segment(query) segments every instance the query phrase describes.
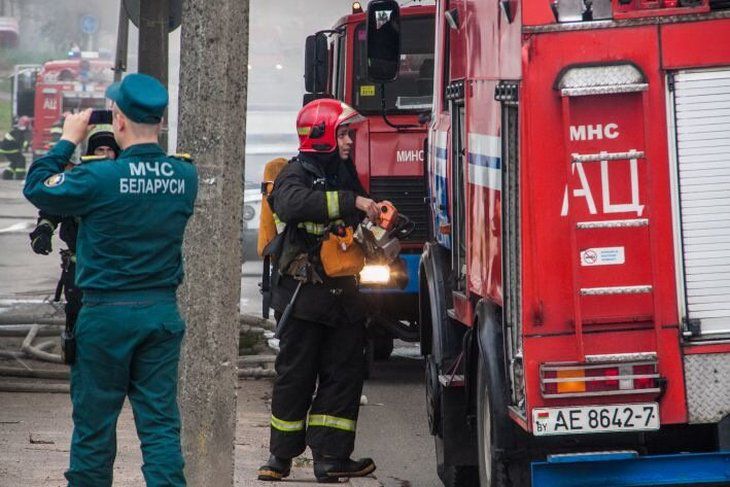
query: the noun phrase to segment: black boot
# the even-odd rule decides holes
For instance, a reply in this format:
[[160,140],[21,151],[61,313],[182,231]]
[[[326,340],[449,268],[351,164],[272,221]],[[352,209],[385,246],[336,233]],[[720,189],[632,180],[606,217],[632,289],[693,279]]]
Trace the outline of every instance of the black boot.
[[284,458],[278,457],[272,454],[266,464],[262,466],[258,469],[258,480],[267,481],[278,481],[290,476],[292,460],[289,458]]
[[366,476],[375,471],[376,466],[373,460],[369,458],[355,460],[347,458],[342,459],[327,457],[315,457],[314,462],[314,473],[318,482],[323,483],[333,483],[338,482],[340,478],[361,477]]

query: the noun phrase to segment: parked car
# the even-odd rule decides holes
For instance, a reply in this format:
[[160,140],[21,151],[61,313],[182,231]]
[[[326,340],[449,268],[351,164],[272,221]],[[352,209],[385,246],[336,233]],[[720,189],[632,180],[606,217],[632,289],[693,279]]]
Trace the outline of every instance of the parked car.
[[242,239],[244,260],[255,260],[259,258],[257,254],[257,243],[261,203],[262,196],[260,188],[260,183],[250,181],[246,181],[244,186],[243,221]]

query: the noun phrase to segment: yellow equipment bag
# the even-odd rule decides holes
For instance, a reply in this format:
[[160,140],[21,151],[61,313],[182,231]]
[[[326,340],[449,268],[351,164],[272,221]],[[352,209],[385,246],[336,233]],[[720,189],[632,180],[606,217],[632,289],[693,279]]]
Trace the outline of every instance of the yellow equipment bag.
[[320,258],[326,275],[330,277],[341,277],[358,275],[364,266],[365,258],[363,251],[359,243],[354,240],[353,235],[353,229],[345,226],[341,235],[330,232],[322,242],[320,252]]
[[259,256],[263,256],[267,245],[277,236],[277,227],[273,212],[268,203],[267,198],[271,193],[273,189],[275,179],[288,162],[286,158],[276,158],[266,163],[264,170],[262,188],[262,198],[260,214],[259,230],[257,244],[257,252]]

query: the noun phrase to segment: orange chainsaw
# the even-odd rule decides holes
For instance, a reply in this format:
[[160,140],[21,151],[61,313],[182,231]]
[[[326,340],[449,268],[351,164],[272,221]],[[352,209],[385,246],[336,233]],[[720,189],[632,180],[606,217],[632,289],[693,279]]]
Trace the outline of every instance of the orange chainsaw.
[[404,215],[399,213],[396,207],[389,201],[379,202],[380,212],[377,222],[372,222],[368,217],[357,227],[354,237],[361,245],[368,261],[374,261],[387,264],[393,262],[400,253],[400,240],[407,238],[415,228],[415,223]]

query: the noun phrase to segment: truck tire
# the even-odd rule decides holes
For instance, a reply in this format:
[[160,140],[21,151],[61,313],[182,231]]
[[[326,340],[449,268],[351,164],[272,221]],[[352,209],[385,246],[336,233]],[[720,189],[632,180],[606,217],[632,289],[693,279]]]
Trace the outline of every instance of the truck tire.
[[478,386],[477,401],[477,420],[479,463],[479,478],[481,487],[509,487],[505,462],[499,458],[498,447],[494,443],[493,434],[493,424],[495,419],[490,407],[486,366],[483,360],[479,360],[477,375]]
[[478,472],[476,468],[471,466],[450,466],[445,468],[441,466],[438,472],[438,475],[445,487],[480,487]]
[[442,432],[440,417],[441,417],[440,396],[441,392],[440,388],[440,384],[438,380],[438,367],[432,355],[428,355],[425,359],[425,376],[426,398],[426,408],[430,434],[434,436],[440,436]]
[[493,303],[482,299],[477,307],[479,342],[479,351],[475,354],[477,363],[473,377],[475,384],[474,391],[476,406],[480,487],[530,487],[530,465],[527,453],[529,440],[527,434],[513,422],[508,413],[508,393],[509,387],[505,373],[504,344],[502,329],[501,309]]
[[459,356],[466,327],[452,322],[446,311],[451,304],[451,295],[448,286],[450,268],[448,251],[437,244],[430,242],[425,245],[419,272],[419,319],[422,353],[425,358],[427,411],[430,431],[434,438],[438,475],[446,487],[478,487],[478,478],[475,431],[468,427],[466,420],[467,412],[466,396],[463,388],[444,388],[439,381],[439,375],[448,372]]

